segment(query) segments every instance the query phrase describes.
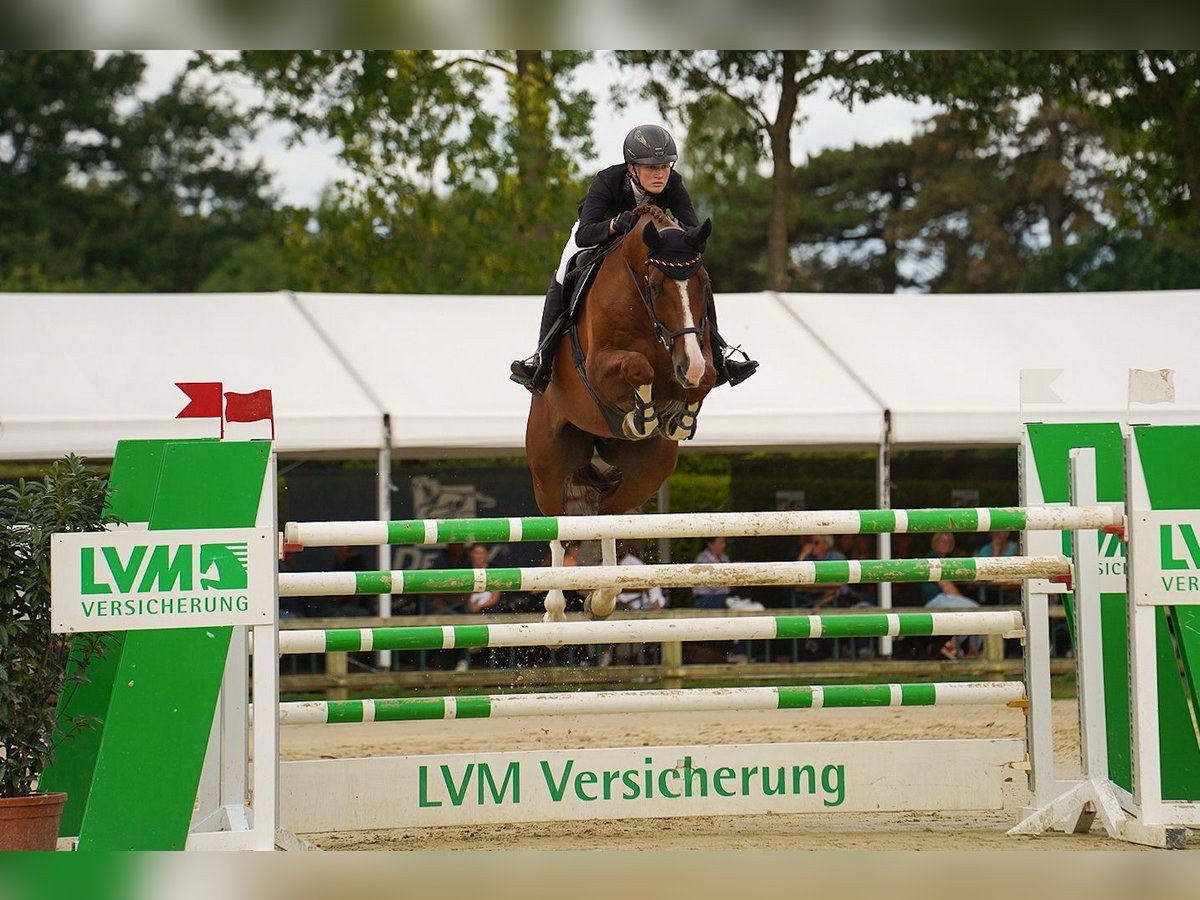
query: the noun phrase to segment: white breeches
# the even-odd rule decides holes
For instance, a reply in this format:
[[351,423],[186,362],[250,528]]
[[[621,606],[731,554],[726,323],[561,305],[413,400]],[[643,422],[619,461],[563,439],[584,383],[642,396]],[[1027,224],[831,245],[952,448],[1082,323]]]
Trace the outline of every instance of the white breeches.
[[577,219],[572,227],[569,237],[564,247],[560,261],[554,275],[555,280],[561,285],[563,283],[568,266],[570,261],[575,254],[586,248],[576,243],[576,234],[579,223]]

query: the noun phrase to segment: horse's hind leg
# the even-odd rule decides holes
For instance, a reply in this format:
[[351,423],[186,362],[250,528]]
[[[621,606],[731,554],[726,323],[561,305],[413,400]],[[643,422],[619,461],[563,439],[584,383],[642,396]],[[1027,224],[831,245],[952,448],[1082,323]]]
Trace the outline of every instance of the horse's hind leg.
[[534,396],[528,418],[525,443],[527,459],[532,478],[535,499],[541,514],[549,516],[565,515],[567,486],[573,474],[590,462],[593,454],[594,438],[552,413],[543,396]]
[[678,443],[656,435],[654,438],[639,442],[607,441],[600,448],[601,458],[621,471],[621,478],[615,486],[601,496],[598,509],[599,515],[622,514],[636,510],[651,497],[675,470],[679,452]]
[[[615,588],[599,588],[590,592],[585,598],[584,605],[584,611],[591,619],[598,620],[605,619],[614,612],[616,599],[619,593],[619,589]],[[603,566],[611,566],[616,565],[615,539],[607,538],[601,540]]]
[[[675,469],[678,456],[678,444],[659,436],[652,439],[636,443],[617,441],[605,442],[600,449],[602,458],[621,472],[620,481],[601,497],[598,512],[602,514],[621,514],[636,510],[654,494]],[[615,600],[620,591],[616,588],[601,588],[590,593],[585,600],[585,610],[593,620],[607,618],[615,610]],[[616,564],[615,548],[606,542],[603,548],[605,554],[604,565]]]
[[[533,483],[536,502],[543,515],[559,516],[565,514],[567,488],[573,473],[589,463],[593,452],[593,438],[563,420],[554,420],[543,397],[534,396],[527,425],[526,452]],[[566,599],[561,590],[548,591],[545,600],[545,621],[564,621]],[[562,564],[561,551],[553,557],[554,565]]]

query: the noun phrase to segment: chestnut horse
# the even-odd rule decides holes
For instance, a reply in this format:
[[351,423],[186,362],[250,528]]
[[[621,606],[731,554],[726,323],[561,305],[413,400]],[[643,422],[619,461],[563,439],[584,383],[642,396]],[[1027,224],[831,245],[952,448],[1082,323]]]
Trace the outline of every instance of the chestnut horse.
[[[604,259],[586,296],[582,299],[555,358],[551,381],[543,394],[533,396],[527,422],[525,446],[537,503],[543,515],[564,515],[568,490],[587,492],[590,512],[616,514],[637,510],[675,470],[679,441],[694,437],[700,405],[716,381],[705,302],[710,283],[700,256],[712,222],[686,230],[655,206],[639,206],[637,224]],[[594,591],[584,605],[593,618],[604,618],[613,611],[617,589]],[[563,619],[562,595],[552,591],[546,598],[547,620]],[[592,463],[595,455],[608,466],[604,470]]]

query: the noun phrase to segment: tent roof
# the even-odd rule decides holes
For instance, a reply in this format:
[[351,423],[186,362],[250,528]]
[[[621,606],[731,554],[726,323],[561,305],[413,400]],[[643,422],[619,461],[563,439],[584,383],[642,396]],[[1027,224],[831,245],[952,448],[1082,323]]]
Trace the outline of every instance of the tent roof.
[[319,452],[380,445],[382,414],[286,293],[177,295],[0,294],[0,459],[53,459],[70,452],[96,457],[112,457],[118,439],[215,436],[212,420],[174,418],[189,401],[174,383],[222,381],[225,391],[247,392],[271,387],[280,449]]
[[[399,457],[521,454],[529,395],[506,379],[509,361],[531,349],[542,305],[540,296],[280,294],[129,295],[0,294],[0,459],[50,459],[70,452],[108,458],[121,438],[214,435],[212,421],[174,418],[187,402],[175,381],[222,381],[226,391],[273,390],[278,448],[285,453],[360,455],[381,447],[384,413],[390,416],[393,449]],[[1046,385],[1064,400],[1053,408],[1089,419],[1123,414],[1128,368],[1176,369],[1175,420],[1200,420],[1200,390],[1192,343],[1200,328],[1200,292],[1038,295],[881,295],[725,294],[717,297],[722,331],[730,344],[742,344],[763,364],[758,376],[733,389],[721,388],[709,394],[691,450],[790,450],[802,447],[874,447],[882,437],[885,411],[890,412],[893,442],[899,446],[1015,444],[1019,438],[1021,369],[1068,370]]]
[[1200,421],[1200,390],[1195,363],[1195,335],[1200,333],[1200,291],[995,295],[781,295],[781,301],[867,385],[882,407],[892,412],[892,440],[896,444],[1016,444],[1021,424],[1020,372],[1027,369],[1066,370],[1052,385],[1063,399],[1065,407],[1085,418],[1113,419],[1125,413],[1128,369],[1176,369],[1177,399],[1173,415],[1181,420]]
[[[392,445],[401,455],[420,456],[435,452],[454,454],[483,450],[494,453],[522,454],[529,394],[507,379],[510,360],[532,349],[542,308],[541,297],[515,296],[355,295],[299,294],[298,301],[375,393],[392,418]],[[791,448],[797,445],[876,445],[881,437],[879,407],[844,368],[795,321],[794,315],[771,294],[734,294],[719,297],[722,332],[730,343],[751,347],[770,377],[757,376],[732,390],[721,388],[706,399],[692,448],[731,449]]]

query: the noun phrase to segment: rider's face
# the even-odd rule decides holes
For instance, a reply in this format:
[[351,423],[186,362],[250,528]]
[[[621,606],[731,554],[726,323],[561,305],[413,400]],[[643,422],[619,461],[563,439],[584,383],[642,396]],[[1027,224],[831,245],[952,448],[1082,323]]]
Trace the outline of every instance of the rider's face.
[[657,195],[664,190],[668,181],[671,169],[669,164],[650,165],[640,164],[631,164],[632,173],[645,191]]

